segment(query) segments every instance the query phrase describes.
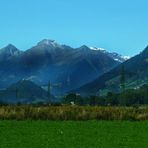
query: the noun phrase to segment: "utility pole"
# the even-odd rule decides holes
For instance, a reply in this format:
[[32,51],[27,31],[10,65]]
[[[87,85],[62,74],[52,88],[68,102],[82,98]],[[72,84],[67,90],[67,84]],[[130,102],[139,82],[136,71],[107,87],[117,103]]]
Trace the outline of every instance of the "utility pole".
[[50,103],[51,101],[51,89],[50,91],[51,84],[49,80],[48,85],[48,97]]
[[16,86],[15,95],[16,99],[18,99],[18,88]]
[[121,71],[121,76],[120,80],[121,92],[125,91],[125,68],[123,64]]
[[67,81],[67,86],[70,86],[70,76],[68,74]]

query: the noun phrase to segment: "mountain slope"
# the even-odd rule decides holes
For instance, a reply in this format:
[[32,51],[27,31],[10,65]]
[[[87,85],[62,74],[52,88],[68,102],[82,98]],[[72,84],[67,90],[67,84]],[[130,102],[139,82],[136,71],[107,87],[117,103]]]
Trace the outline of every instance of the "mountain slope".
[[14,46],[15,45],[10,44],[0,50],[0,61],[7,60],[15,56],[17,56],[21,54],[23,52],[21,51]]
[[116,60],[107,54],[101,51],[97,50],[92,50],[88,47],[84,45],[79,48],[72,48],[66,45],[61,45],[52,40],[43,39],[45,40],[40,41],[37,45],[19,54],[14,54],[15,56],[12,55],[7,58],[2,58],[0,61],[0,88],[6,87],[22,79],[30,80],[36,83],[41,86],[43,85],[47,85],[49,80],[51,81],[53,87],[52,91],[56,93],[61,93],[69,91],[69,90],[77,88],[89,82],[118,65],[120,62]]
[[[41,101],[45,102],[49,102],[50,100],[48,99],[47,92],[39,86],[30,81],[24,80],[22,80],[18,82],[14,84],[13,84],[10,86],[5,90],[1,90],[0,93],[0,101],[7,103],[36,103]],[[53,99],[53,95],[52,98],[50,99]]]
[[81,87],[79,87],[81,88],[75,91],[78,92],[82,94],[85,94],[90,95],[99,93],[107,91],[112,91],[119,92],[120,90],[120,86],[121,70],[124,66],[125,80],[125,84],[126,88],[134,88],[138,87],[144,83],[148,83],[148,47],[146,47],[143,52],[142,52],[138,55],[130,59],[116,67],[115,68],[99,77],[95,80]]

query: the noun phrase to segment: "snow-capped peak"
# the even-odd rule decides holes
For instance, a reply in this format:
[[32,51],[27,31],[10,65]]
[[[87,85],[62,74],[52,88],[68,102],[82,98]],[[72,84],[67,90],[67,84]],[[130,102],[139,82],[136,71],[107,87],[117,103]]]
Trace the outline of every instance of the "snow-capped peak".
[[129,59],[131,57],[127,56],[124,56],[119,54],[115,52],[111,53],[108,52],[108,55],[116,61],[121,62],[121,63]]
[[56,41],[52,40],[45,39],[40,42],[38,43],[40,44],[44,44],[48,45],[56,43],[54,42]]
[[43,45],[44,46],[45,45],[53,47],[57,47],[62,46],[54,41],[56,40],[54,40],[45,39],[41,41],[36,45]]
[[107,51],[103,48],[91,47],[89,48],[92,50],[96,50],[103,51]]
[[131,57],[127,56],[123,56],[115,52],[109,52],[103,48],[92,47],[88,47],[92,50],[101,51],[101,52],[106,54],[116,61],[121,62],[123,62],[129,59]]

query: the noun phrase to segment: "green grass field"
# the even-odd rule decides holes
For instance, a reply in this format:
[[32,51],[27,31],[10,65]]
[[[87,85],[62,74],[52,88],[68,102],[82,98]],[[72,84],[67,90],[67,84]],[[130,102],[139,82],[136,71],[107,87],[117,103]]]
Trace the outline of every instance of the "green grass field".
[[56,121],[0,121],[0,148],[148,148],[148,121],[137,122],[123,121]]

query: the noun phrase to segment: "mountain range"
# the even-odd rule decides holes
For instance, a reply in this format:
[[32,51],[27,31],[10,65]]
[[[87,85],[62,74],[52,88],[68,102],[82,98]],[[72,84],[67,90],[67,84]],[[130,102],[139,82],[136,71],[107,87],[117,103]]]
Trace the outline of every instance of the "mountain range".
[[45,88],[50,80],[53,94],[62,94],[74,89],[78,88],[94,80],[98,77],[114,68],[129,58],[120,55],[116,53],[111,53],[101,48],[91,47],[84,45],[78,48],[73,48],[69,46],[65,45],[58,44],[53,40],[44,39],[38,43],[33,47],[25,51],[22,51],[16,48],[14,45],[10,44],[0,50],[0,88],[3,89],[23,79],[32,81],[41,86]]
[[103,74],[99,77],[93,81],[87,84],[86,84],[78,89],[73,91],[74,92],[80,93],[82,95],[104,95],[108,92],[116,92],[116,93],[121,91],[121,79],[123,71],[123,67],[124,69],[124,81],[125,89],[129,89],[132,88],[136,89],[140,87],[141,85],[148,84],[148,45],[142,52],[128,60],[120,64],[108,72],[107,72]]

